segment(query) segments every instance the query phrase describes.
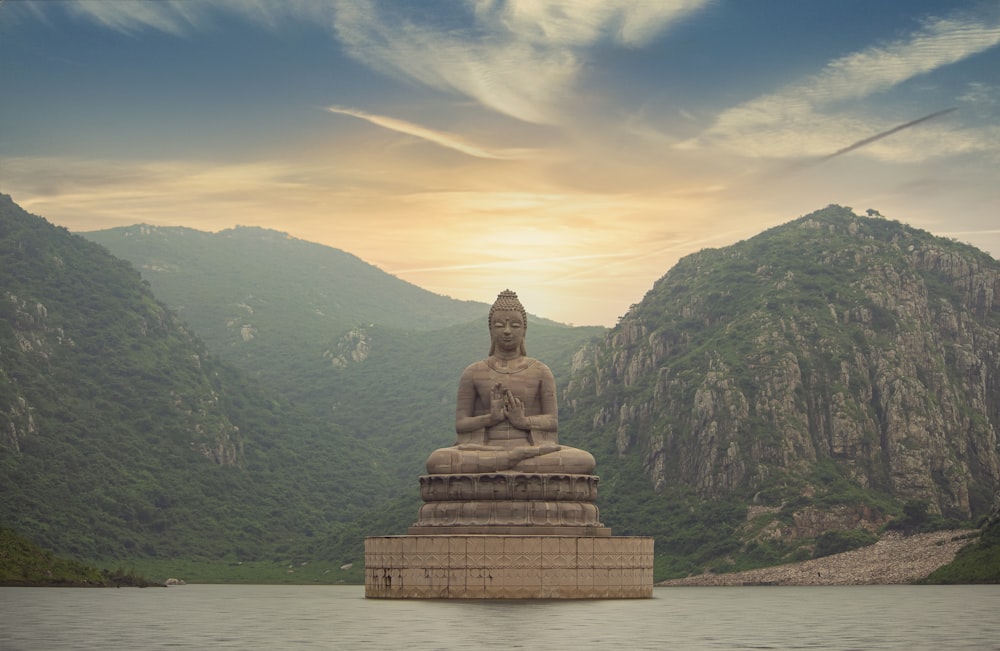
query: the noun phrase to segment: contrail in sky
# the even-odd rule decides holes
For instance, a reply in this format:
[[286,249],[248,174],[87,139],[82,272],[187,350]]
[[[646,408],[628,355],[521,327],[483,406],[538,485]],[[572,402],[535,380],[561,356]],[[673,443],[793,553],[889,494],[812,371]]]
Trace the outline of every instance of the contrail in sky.
[[778,178],[801,171],[863,147],[884,138],[906,129],[957,110],[958,106],[949,108],[943,109],[897,126],[872,136],[865,138],[825,156],[794,162],[764,176]]
[[893,134],[924,122],[957,110],[957,106],[938,111],[900,125],[888,130],[856,142],[831,154],[819,158],[813,163],[820,163],[865,146]]

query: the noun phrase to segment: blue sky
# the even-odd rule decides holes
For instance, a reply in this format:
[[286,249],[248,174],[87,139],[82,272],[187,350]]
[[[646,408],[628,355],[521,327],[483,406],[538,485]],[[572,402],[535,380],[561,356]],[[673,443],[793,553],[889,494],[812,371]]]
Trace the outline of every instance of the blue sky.
[[[995,1],[614,0],[405,2],[236,0],[0,2],[0,189],[29,210],[76,232],[139,223],[186,226],[209,231],[256,224],[343,249],[422,287],[458,298],[488,301],[506,286],[518,291],[531,312],[566,322],[610,325],[683,255],[703,248],[724,246],[832,203],[881,214],[1000,254],[1000,4]],[[947,108],[953,110],[834,156],[853,145]]]

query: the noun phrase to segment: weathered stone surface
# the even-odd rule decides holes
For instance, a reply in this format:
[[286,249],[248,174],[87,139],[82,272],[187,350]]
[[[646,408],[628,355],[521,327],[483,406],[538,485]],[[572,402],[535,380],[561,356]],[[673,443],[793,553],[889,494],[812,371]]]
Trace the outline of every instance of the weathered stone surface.
[[526,314],[513,291],[500,294],[490,313],[491,347],[489,358],[469,366],[460,379],[456,412],[456,444],[433,452],[427,460],[428,474],[419,478],[423,505],[407,536],[370,537],[365,539],[366,598],[647,598],[652,596],[653,538],[615,538],[600,522],[596,500],[599,477],[592,475],[596,462],[588,452],[559,444],[555,383],[549,368],[525,355]]
[[569,474],[500,472],[496,473],[449,474],[420,476],[421,498],[428,502],[447,500],[531,500],[592,502],[596,499],[599,477],[592,475],[573,475]]
[[525,339],[528,315],[513,291],[505,290],[498,297],[489,314],[491,345],[488,358],[467,366],[460,378],[456,406],[456,444],[434,451],[427,460],[427,472],[432,475],[500,472],[505,471],[587,475],[593,472],[596,462],[588,452],[560,444],[558,437],[558,412],[555,381],[550,369],[543,362],[526,356]]
[[619,537],[607,538],[564,536],[398,536],[370,537],[365,540],[366,598],[562,599],[648,598],[652,596],[653,539],[649,538]]
[[584,535],[607,536],[610,532],[601,525],[596,504],[598,477],[591,474],[596,462],[590,453],[558,443],[558,412],[554,378],[546,365],[525,355],[526,312],[512,291],[502,292],[490,312],[491,347],[489,357],[466,368],[459,383],[456,413],[457,444],[434,451],[427,460],[428,475],[420,477],[421,496],[425,502],[410,533],[428,534],[443,533],[530,532],[532,527],[544,527],[546,531]]
[[505,533],[512,533],[511,527],[518,527],[520,533],[530,533],[530,527],[560,528],[560,533],[582,535],[609,535],[600,523],[598,507],[593,503],[597,495],[598,476],[589,475],[503,472],[499,473],[429,475],[420,477],[421,495],[426,503],[420,508],[417,523],[409,529],[411,534],[433,534],[439,531],[450,533],[484,533],[501,526]]
[[[416,527],[455,526],[545,526],[600,527],[598,506],[585,502],[526,500],[489,500],[485,501],[438,501],[425,503],[420,509]],[[424,532],[432,534],[432,529]]]

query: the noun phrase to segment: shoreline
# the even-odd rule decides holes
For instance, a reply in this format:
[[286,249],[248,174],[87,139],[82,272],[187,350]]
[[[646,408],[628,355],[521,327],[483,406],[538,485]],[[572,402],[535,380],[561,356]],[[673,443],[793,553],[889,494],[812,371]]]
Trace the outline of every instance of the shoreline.
[[708,573],[655,583],[653,587],[698,586],[758,586],[763,585],[786,586],[881,585],[908,584],[924,578],[940,567],[951,562],[961,548],[975,541],[977,529],[939,531],[905,536],[895,532],[885,534],[878,542],[868,546],[820,558],[782,565],[723,574]]

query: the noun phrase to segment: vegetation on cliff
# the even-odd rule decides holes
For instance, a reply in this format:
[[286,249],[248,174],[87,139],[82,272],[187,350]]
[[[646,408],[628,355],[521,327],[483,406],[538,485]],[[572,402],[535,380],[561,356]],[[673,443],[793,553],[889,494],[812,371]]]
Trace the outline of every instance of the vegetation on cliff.
[[817,536],[836,530],[841,538],[859,540],[901,514],[905,503],[915,501],[942,518],[968,522],[990,511],[1000,483],[997,425],[1000,420],[1000,295],[1000,263],[980,251],[880,217],[859,217],[847,208],[832,206],[731,246],[687,256],[665,275],[599,344],[579,354],[565,398],[570,424],[603,461],[602,486],[613,527],[656,535],[659,557],[672,559],[660,570],[679,575],[712,567],[727,571],[811,556]]
[[[419,502],[416,478],[430,449],[453,442],[455,384],[463,366],[486,353],[485,305],[476,305],[476,319],[469,322],[467,303],[431,296],[411,286],[406,300],[397,301],[400,281],[340,253],[316,254],[314,245],[261,229],[239,229],[219,235],[171,230],[180,256],[186,244],[217,265],[200,278],[186,276],[179,285],[219,301],[218,310],[260,295],[250,322],[237,322],[238,346],[221,336],[232,329],[231,314],[218,324],[195,308],[212,302],[181,298],[177,307],[191,323],[203,318],[218,327],[218,351],[208,348],[152,291],[131,265],[97,245],[24,212],[6,196],[0,202],[0,493],[0,522],[62,555],[113,563],[121,558],[157,577],[169,566],[206,580],[280,580],[336,582],[360,580],[362,544],[366,533],[401,533],[414,520]],[[578,329],[532,320],[532,350],[566,375],[573,348],[603,328]],[[333,313],[354,296],[331,286],[328,305],[306,300],[300,292],[330,280],[329,276],[308,277],[302,267],[328,266],[380,306],[378,314],[356,304],[326,321],[322,336],[309,324],[320,307]],[[224,268],[239,258],[275,271],[270,283],[258,274]],[[216,255],[209,242],[226,244],[237,239],[257,253]],[[456,324],[429,331],[397,329],[402,322]],[[295,250],[267,257],[263,252],[279,241]],[[276,300],[281,295],[299,295],[303,302]],[[389,326],[375,320],[393,312]],[[238,336],[247,324],[254,336]],[[287,571],[301,566],[322,572]],[[356,287],[359,276],[372,281]],[[323,341],[303,339],[302,331]]]
[[996,584],[1000,583],[1000,513],[996,513],[983,524],[978,540],[960,550],[952,562],[936,570],[919,583],[932,584],[966,584],[973,583]]
[[[388,453],[377,462],[385,471],[391,493],[400,495],[406,507],[385,505],[403,518],[391,525],[391,531],[400,531],[412,523],[418,503],[416,480],[430,451],[453,442],[456,383],[466,365],[485,356],[488,349],[487,304],[441,297],[383,272],[344,251],[300,240],[270,229],[240,227],[213,234],[184,228],[139,225],[83,234],[139,268],[157,296],[187,321],[213,354],[243,370],[271,390],[319,418],[335,422],[361,440],[371,441]],[[545,360],[558,378],[568,378],[573,353],[586,341],[604,334],[604,327],[574,328],[531,316],[527,344],[530,355]],[[491,300],[504,287],[484,288],[484,298]]]
[[0,198],[0,489],[0,522],[60,555],[92,560],[179,557],[232,560],[326,558],[343,563],[359,560],[362,536],[357,522],[390,496],[377,460],[384,454],[375,442],[359,441],[337,426],[307,415],[279,396],[267,392],[207,352],[203,344],[156,298],[132,267],[100,247],[23,211],[6,196]]
[[[429,296],[345,254],[259,229],[239,228],[217,234],[139,226],[89,235],[128,256],[143,273],[94,244],[23,212],[4,196],[0,207],[0,521],[58,553],[88,559],[131,559],[148,574],[175,567],[224,580],[253,580],[253,570],[284,580],[334,582],[360,579],[361,542],[368,533],[401,533],[413,521],[419,501],[416,478],[429,451],[453,441],[455,385],[464,366],[487,353],[486,306]],[[547,361],[561,386],[560,438],[597,457],[602,519],[618,535],[656,536],[656,579],[746,569],[823,556],[870,543],[883,527],[919,531],[971,521],[990,510],[1000,482],[996,428],[1000,418],[1000,266],[982,252],[884,219],[860,217],[835,205],[725,249],[703,251],[682,260],[613,329],[573,328],[530,318],[528,353]]]

